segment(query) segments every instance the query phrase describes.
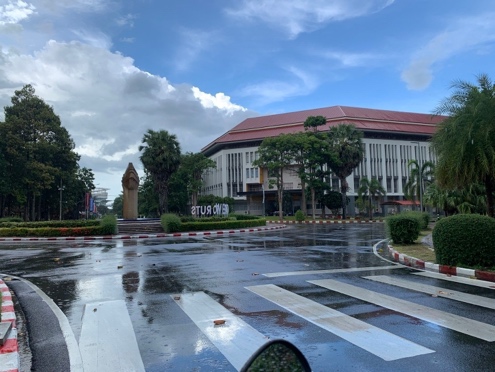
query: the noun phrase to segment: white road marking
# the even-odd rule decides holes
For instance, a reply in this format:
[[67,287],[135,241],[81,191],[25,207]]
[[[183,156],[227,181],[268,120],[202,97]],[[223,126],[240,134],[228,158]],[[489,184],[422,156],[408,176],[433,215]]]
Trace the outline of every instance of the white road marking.
[[495,289],[495,283],[493,282],[476,279],[467,278],[465,277],[456,276],[426,271],[424,272],[417,272],[412,274],[422,276],[433,278],[445,280],[463,284],[466,284],[491,289]]
[[286,290],[270,283],[269,285],[264,285],[245,287],[249,290],[287,310],[324,329],[369,352],[387,361],[395,360],[434,352],[434,351],[356,319],[335,310]]
[[343,273],[350,272],[370,271],[379,270],[387,270],[392,269],[403,268],[403,266],[393,265],[389,266],[364,267],[358,268],[336,269],[321,270],[301,271],[283,272],[267,273],[262,275],[269,277],[273,277],[292,276],[300,275],[323,274]]
[[117,300],[115,301],[110,301],[86,304],[83,313],[81,332],[79,342],[79,347],[83,363],[84,372],[113,371],[118,372],[145,371],[144,365],[142,361],[132,324],[124,300]]
[[326,279],[322,280],[307,281],[310,283],[365,301],[420,319],[478,338],[491,342],[495,341],[495,326],[459,316],[410,302],[351,285],[333,280]]
[[495,300],[490,298],[469,294],[457,291],[429,285],[410,281],[383,275],[379,275],[377,276],[368,276],[363,278],[367,279],[416,291],[432,295],[433,296],[448,298],[454,300],[495,310]]
[[[264,344],[269,341],[267,337],[262,334],[238,317],[229,311],[213,299],[203,292],[194,292],[196,293],[178,294],[171,296],[181,308],[236,369],[239,370],[249,358],[253,354]],[[213,324],[215,320],[225,320],[224,324],[217,325]]]

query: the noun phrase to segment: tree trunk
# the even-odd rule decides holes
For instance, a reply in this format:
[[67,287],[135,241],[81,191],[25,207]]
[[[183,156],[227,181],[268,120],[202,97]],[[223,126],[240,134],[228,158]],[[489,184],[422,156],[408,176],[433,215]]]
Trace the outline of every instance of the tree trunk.
[[312,219],[315,220],[315,190],[313,186],[311,189],[311,194],[312,210]]
[[491,177],[487,177],[485,181],[485,186],[487,198],[487,210],[488,216],[493,217],[491,218],[495,217],[494,208],[494,197],[493,199],[494,184],[493,180]]
[[279,213],[279,217],[280,221],[283,221],[283,167],[280,171],[280,181],[278,187],[278,195]]
[[306,196],[305,190],[306,186],[304,181],[301,180],[301,209],[305,216],[307,215]]
[[345,220],[346,218],[346,209],[347,199],[346,194],[348,187],[348,186],[347,182],[345,178],[342,178],[341,180],[341,184],[342,202],[342,219]]

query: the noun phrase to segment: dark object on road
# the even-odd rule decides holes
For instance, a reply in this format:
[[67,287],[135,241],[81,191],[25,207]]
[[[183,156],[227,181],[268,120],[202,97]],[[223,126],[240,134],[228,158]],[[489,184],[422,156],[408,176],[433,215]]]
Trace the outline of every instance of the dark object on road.
[[241,370],[241,372],[270,371],[285,372],[283,371],[299,372],[310,372],[311,370],[308,362],[299,349],[289,342],[284,340],[272,340],[261,347],[246,363]]

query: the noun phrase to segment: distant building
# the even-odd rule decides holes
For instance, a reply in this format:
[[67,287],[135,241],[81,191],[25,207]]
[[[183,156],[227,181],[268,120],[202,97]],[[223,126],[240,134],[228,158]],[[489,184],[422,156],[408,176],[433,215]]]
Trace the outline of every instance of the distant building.
[[[263,215],[263,196],[265,196],[265,209],[273,208],[275,197],[275,190],[269,189],[267,170],[253,167],[252,162],[258,158],[258,148],[264,138],[277,136],[282,133],[294,133],[304,131],[304,123],[308,116],[323,116],[327,118],[327,124],[319,128],[321,132],[339,124],[353,124],[364,133],[363,143],[365,148],[365,158],[348,179],[350,203],[348,209],[350,216],[355,213],[355,201],[361,178],[378,179],[387,192],[386,201],[404,200],[404,188],[409,176],[408,161],[414,158],[422,163],[426,161],[435,161],[435,156],[430,147],[429,142],[437,126],[446,117],[427,114],[402,112],[339,106],[323,108],[250,118],[245,120],[203,148],[201,152],[216,163],[218,168],[209,170],[205,175],[205,184],[201,194],[233,197],[236,201],[235,211]],[[299,178],[290,172],[284,175],[284,189],[291,193],[293,209],[298,210],[301,205],[301,187]],[[340,191],[340,181],[333,175],[329,184],[333,190]]]

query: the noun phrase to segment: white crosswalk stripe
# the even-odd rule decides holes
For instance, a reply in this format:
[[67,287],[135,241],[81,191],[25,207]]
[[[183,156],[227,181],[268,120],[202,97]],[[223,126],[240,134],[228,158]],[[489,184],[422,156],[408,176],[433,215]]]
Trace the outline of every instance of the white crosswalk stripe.
[[429,294],[433,296],[448,298],[454,300],[487,308],[495,310],[495,300],[476,295],[468,294],[461,292],[411,281],[383,275],[376,276],[369,276],[363,277],[366,279],[399,287],[415,291]]
[[459,316],[435,309],[375,292],[348,284],[329,279],[323,280],[313,280],[308,282],[340,293],[396,311],[447,328],[487,341],[491,342],[495,341],[495,326]]
[[481,287],[484,288],[495,289],[495,283],[487,281],[482,280],[463,277],[459,276],[455,276],[432,272],[427,271],[423,272],[419,272],[413,273],[415,275],[438,279],[464,284]]
[[246,287],[247,289],[318,326],[366,350],[387,361],[395,360],[434,352],[434,351],[419,345],[381,329],[368,324],[364,322],[293,293],[270,283],[269,285],[263,285]]

